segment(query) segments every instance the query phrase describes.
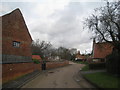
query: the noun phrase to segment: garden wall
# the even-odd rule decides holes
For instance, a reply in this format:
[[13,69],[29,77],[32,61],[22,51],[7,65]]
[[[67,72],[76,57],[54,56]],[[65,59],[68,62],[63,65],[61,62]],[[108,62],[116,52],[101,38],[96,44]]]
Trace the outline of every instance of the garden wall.
[[65,66],[69,64],[69,61],[64,61],[62,62],[47,62],[46,65],[46,69],[51,69],[59,67]]
[[[13,63],[15,64],[0,64],[0,67],[2,65],[2,83],[5,83],[20,77],[25,75],[29,73],[33,73],[32,72],[37,70],[41,71],[42,69],[42,68],[41,64],[27,63]],[[65,66],[69,64],[69,61],[64,61],[62,62],[47,62],[46,65],[46,69],[51,69],[59,67]]]
[[2,64],[2,81],[3,83],[8,82],[8,81],[13,80],[19,77],[32,72],[37,70],[41,71],[41,64],[27,63],[16,63],[14,64]]

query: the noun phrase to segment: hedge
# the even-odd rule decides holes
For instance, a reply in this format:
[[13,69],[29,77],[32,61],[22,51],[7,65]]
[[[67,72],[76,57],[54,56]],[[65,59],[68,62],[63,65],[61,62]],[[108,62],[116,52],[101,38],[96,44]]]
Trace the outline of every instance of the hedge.
[[40,61],[36,59],[32,59],[35,64],[39,64],[40,62]]
[[120,75],[120,64],[119,66],[120,58],[120,53],[119,53],[115,51],[111,54],[112,55],[107,56],[107,60],[106,64],[107,72],[114,74]]
[[102,62],[100,63],[90,63],[89,65],[89,69],[95,69],[93,70],[100,69],[105,69],[106,65],[106,63]]

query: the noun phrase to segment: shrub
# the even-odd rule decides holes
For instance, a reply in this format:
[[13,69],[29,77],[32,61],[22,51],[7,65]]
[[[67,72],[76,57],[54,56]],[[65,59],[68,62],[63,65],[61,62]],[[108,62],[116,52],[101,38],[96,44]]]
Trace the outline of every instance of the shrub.
[[98,69],[105,69],[106,64],[102,62],[100,63],[90,63],[89,65],[89,69],[95,69],[93,70]]
[[35,64],[39,64],[41,62],[39,60],[35,59],[33,59],[33,61]]

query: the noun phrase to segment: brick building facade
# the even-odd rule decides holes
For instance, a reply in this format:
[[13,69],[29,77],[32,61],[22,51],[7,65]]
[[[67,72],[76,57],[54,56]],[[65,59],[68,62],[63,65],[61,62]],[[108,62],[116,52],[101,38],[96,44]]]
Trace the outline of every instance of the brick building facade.
[[32,61],[31,54],[32,56],[31,47],[32,39],[29,33],[28,29],[26,25],[23,17],[22,14],[19,9],[17,9],[13,11],[12,12],[1,17],[2,19],[2,63],[13,63],[17,62],[15,63],[22,62],[28,62]]
[[[40,71],[42,70],[41,62],[40,64],[35,64],[32,60],[32,54],[31,47],[32,39],[29,32],[24,20],[23,16],[20,10],[18,8],[10,13],[0,17],[1,20],[2,18],[2,40],[0,39],[0,43],[2,42],[2,53],[0,53],[1,57],[2,55],[2,60],[0,60],[0,67],[2,67],[2,71],[0,68],[0,82],[2,79],[2,84],[6,83],[10,81],[20,77],[26,74],[31,73],[37,70]],[[63,61],[65,62],[50,62],[46,63],[46,69],[56,68],[57,67],[64,66],[70,63],[67,61]],[[2,72],[2,76],[1,74]]]
[[[37,65],[33,63],[32,58],[32,54],[31,47],[32,39],[29,32],[24,20],[23,16],[20,10],[18,9],[17,9],[13,11],[12,12],[0,17],[1,20],[2,18],[2,54],[1,52],[2,60],[0,62],[0,66],[2,66],[2,71],[1,70],[0,73],[2,72],[2,81],[4,83],[19,77],[26,74],[30,73],[36,70],[41,70],[40,65]],[[1,76],[0,79],[1,81]]]
[[111,54],[113,50],[113,45],[109,43],[105,42],[100,43],[96,43],[95,38],[93,41],[93,59],[96,60],[100,60],[104,61],[104,59],[105,59],[107,55]]

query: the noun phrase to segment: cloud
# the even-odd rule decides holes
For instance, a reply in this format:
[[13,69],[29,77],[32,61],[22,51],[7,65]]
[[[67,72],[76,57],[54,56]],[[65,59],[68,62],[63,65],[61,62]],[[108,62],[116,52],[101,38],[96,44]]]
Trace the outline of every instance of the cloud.
[[[64,8],[65,9],[61,9],[53,12],[47,16],[46,17],[46,18],[50,17],[49,18],[51,17],[52,18],[44,21],[44,22],[47,21],[49,22],[43,24],[43,22],[36,25],[35,28],[32,29],[32,32],[38,32],[36,33],[40,35],[36,37],[34,38],[38,38],[38,37],[42,40],[43,38],[43,40],[47,40],[51,42],[56,46],[63,46],[69,48],[75,47],[78,48],[75,46],[85,43],[89,43],[90,33],[86,32],[88,31],[83,31],[82,25],[83,27],[82,23],[79,18],[83,18],[81,16],[83,15],[84,11],[84,9],[81,3],[77,2],[72,2],[68,3]],[[50,24],[51,19],[55,22],[54,23]]]
[[[52,44],[56,46],[56,47],[61,46],[63,46],[69,48],[76,48],[81,49],[82,53],[86,50],[91,51],[91,43],[90,36],[91,38],[91,33],[86,32],[88,31],[83,31],[83,26],[82,21],[84,16],[87,16],[85,10],[84,5],[79,2],[70,2],[64,6],[64,8],[56,10],[54,8],[52,12],[50,12],[46,15],[45,16],[43,15],[45,19],[42,20],[44,21],[38,20],[39,23],[35,23],[37,24],[32,29],[34,40],[35,39],[39,38],[40,40],[44,40],[52,42]],[[41,12],[38,12],[39,16],[41,16],[40,13]],[[47,7],[46,9],[43,10],[47,10]],[[35,33],[36,36],[34,36]],[[89,12],[91,11],[86,11]]]
[[[1,2],[35,2],[39,0],[37,0],[1,0]],[[42,0],[40,0],[40,1],[41,1]]]
[[49,41],[56,47],[63,46],[69,48],[75,48],[79,49],[83,54],[86,49],[89,53],[92,49],[92,42],[89,38],[93,35],[90,33],[89,34],[87,30],[83,30],[83,24],[84,18],[91,14],[94,8],[95,8],[102,5],[102,4],[95,2],[87,2],[89,3],[82,2],[77,0],[76,2],[72,0],[39,0],[39,3],[38,1],[34,2],[18,2],[20,3],[15,2],[11,3],[9,2],[3,3],[3,7],[5,7],[4,12],[5,13],[11,11],[16,8],[20,8],[20,9],[22,12],[29,30],[31,35],[34,40],[37,39],[48,41]]

